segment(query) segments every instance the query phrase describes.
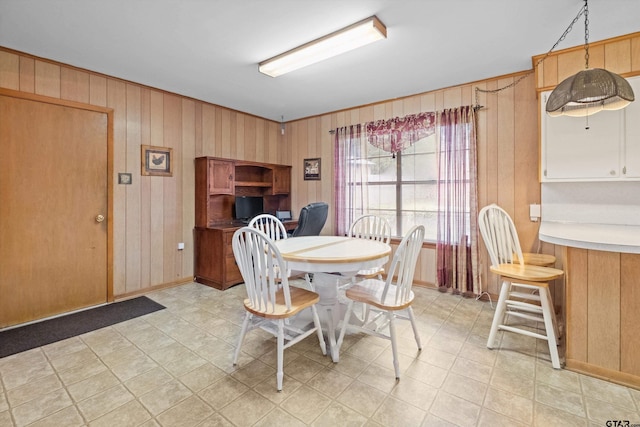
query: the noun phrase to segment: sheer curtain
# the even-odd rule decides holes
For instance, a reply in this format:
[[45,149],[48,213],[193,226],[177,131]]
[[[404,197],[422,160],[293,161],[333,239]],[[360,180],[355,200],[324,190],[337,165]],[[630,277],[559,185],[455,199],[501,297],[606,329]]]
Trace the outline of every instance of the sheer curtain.
[[476,148],[475,115],[473,107],[466,106],[439,112],[438,117],[439,141],[438,146],[438,212],[436,258],[437,264],[437,285],[442,292],[451,288],[453,292],[469,296],[481,294],[478,267],[477,198],[477,159]]
[[361,158],[366,157],[367,150],[366,146],[367,140],[363,125],[358,124],[336,129],[334,136],[334,173],[336,233],[344,236],[348,231],[350,225],[356,217],[366,212],[368,196],[368,168],[366,162]]

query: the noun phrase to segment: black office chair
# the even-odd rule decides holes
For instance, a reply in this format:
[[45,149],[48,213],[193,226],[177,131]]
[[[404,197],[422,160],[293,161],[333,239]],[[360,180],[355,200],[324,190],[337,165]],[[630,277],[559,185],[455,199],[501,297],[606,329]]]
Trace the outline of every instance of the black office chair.
[[327,219],[328,213],[328,204],[324,202],[314,202],[316,203],[311,203],[301,209],[298,221],[298,225],[291,234],[291,237],[304,236],[315,236],[319,235]]

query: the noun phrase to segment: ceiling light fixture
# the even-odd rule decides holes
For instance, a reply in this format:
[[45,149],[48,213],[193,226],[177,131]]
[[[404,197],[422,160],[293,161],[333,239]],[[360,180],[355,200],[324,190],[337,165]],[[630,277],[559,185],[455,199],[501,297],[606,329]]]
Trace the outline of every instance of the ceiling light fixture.
[[584,0],[585,30],[585,69],[562,81],[551,93],[546,104],[546,111],[551,116],[557,116],[564,115],[578,117],[588,116],[603,110],[617,110],[625,107],[635,99],[632,88],[626,80],[617,74],[601,68],[589,69],[589,61],[588,0]]
[[284,53],[259,63],[258,68],[260,72],[270,76],[275,77],[321,61],[387,37],[386,27],[375,15],[347,27],[293,49]]

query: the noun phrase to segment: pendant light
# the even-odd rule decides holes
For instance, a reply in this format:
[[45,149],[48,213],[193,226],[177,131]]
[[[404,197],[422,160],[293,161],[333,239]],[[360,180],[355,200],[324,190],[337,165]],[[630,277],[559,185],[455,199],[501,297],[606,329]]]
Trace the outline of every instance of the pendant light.
[[626,80],[617,74],[601,68],[589,69],[589,61],[588,0],[585,0],[584,10],[585,22],[585,69],[561,82],[551,93],[546,104],[546,111],[551,116],[558,116],[563,115],[581,117],[591,115],[603,110],[617,110],[625,107],[635,99],[632,88]]

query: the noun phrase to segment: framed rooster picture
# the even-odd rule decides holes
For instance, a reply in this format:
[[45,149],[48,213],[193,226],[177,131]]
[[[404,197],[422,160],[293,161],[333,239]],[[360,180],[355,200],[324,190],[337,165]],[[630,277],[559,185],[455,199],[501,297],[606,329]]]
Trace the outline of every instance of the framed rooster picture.
[[167,148],[154,146],[142,145],[141,148],[141,174],[148,176],[172,176],[172,168],[173,164],[172,153],[172,148]]

